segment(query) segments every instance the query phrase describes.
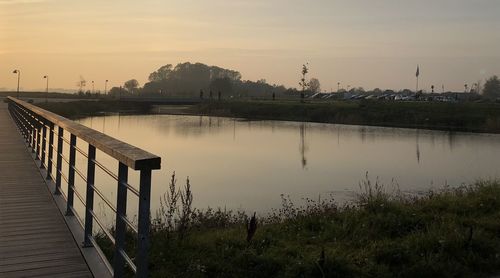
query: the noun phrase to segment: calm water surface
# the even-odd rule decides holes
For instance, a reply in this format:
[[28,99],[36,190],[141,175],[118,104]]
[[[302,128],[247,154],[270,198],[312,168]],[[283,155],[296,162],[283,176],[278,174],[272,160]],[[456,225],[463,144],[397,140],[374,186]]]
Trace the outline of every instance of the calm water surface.
[[[299,204],[303,198],[314,198],[331,195],[341,201],[351,198],[359,191],[359,183],[364,180],[367,172],[372,181],[378,180],[391,190],[396,186],[404,192],[417,193],[448,185],[455,186],[481,179],[496,178],[500,176],[500,136],[488,134],[454,133],[435,131],[391,128],[274,121],[247,121],[229,118],[190,116],[158,115],[119,116],[84,118],[80,123],[158,155],[162,157],[162,169],[153,173],[152,210],[158,209],[160,197],[166,190],[171,174],[175,171],[179,185],[183,185],[188,175],[194,192],[194,206],[198,208],[217,207],[265,213],[272,208],[280,208],[282,194],[288,195]],[[97,172],[97,181],[109,196],[115,196],[116,182]],[[97,158],[116,170],[115,161],[99,153]],[[130,177],[130,183],[138,184],[137,174]],[[78,157],[79,164],[84,162],[84,157]],[[81,193],[85,191],[80,181]]]

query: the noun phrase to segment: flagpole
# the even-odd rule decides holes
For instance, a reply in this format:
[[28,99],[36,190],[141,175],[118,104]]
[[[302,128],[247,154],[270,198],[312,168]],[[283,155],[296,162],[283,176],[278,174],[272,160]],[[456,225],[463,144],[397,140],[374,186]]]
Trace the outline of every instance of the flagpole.
[[418,93],[418,84],[419,78],[417,75],[416,80],[416,93]]
[[419,67],[419,65],[417,65],[416,78],[416,89],[415,93],[418,93],[418,84],[420,72]]

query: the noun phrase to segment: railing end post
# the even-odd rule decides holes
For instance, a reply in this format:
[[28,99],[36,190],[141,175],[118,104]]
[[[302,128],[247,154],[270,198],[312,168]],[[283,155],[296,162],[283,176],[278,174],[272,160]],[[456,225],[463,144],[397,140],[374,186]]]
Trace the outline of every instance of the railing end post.
[[149,271],[149,249],[150,211],[151,180],[152,169],[142,169],[140,172],[140,182],[139,209],[138,230],[137,241],[138,239],[137,258],[137,277],[148,277]]

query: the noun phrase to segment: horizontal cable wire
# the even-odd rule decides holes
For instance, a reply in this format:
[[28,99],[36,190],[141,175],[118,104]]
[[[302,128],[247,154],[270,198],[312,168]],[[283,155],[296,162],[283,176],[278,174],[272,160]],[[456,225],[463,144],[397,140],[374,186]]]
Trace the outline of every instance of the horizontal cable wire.
[[75,145],[75,150],[79,152],[81,154],[86,158],[88,158],[88,155],[82,150],[76,146]]
[[127,183],[120,183],[123,185],[130,191],[136,195],[138,198],[140,194],[140,192],[138,190],[129,184]]
[[90,160],[107,174],[111,177],[117,181],[118,181],[118,176],[114,174],[114,173],[99,162],[94,159]]
[[88,208],[85,209],[94,217],[92,217],[101,228],[108,238],[109,239],[112,241],[113,245],[115,245],[115,239],[109,232],[107,228],[105,228],[103,224],[102,224],[97,216],[94,211]]
[[119,214],[116,215],[121,218],[127,225],[128,226],[130,227],[135,234],[138,234],[138,231],[134,224],[131,222],[130,221],[126,216]]
[[71,166],[71,167],[80,178],[81,178],[86,184],[87,180],[83,173],[74,166]]
[[124,250],[120,248],[119,250],[119,254],[124,258],[127,264],[132,270],[135,274],[137,271],[137,270],[136,266],[128,255]]
[[90,186],[94,191],[108,206],[116,215],[117,213],[117,211],[113,204],[104,196],[104,194],[93,185],[90,185]]
[[72,189],[74,193],[82,204],[83,204],[84,207],[86,207],[86,202],[82,195],[78,192],[75,186],[70,186],[71,190]]

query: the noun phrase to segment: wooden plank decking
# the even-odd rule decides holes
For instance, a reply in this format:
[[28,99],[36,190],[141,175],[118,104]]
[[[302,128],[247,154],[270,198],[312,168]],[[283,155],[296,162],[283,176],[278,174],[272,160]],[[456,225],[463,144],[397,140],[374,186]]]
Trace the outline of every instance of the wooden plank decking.
[[77,245],[51,195],[43,179],[25,145],[24,140],[17,129],[7,110],[7,106],[3,101],[0,105],[0,278],[15,277],[93,277]]

